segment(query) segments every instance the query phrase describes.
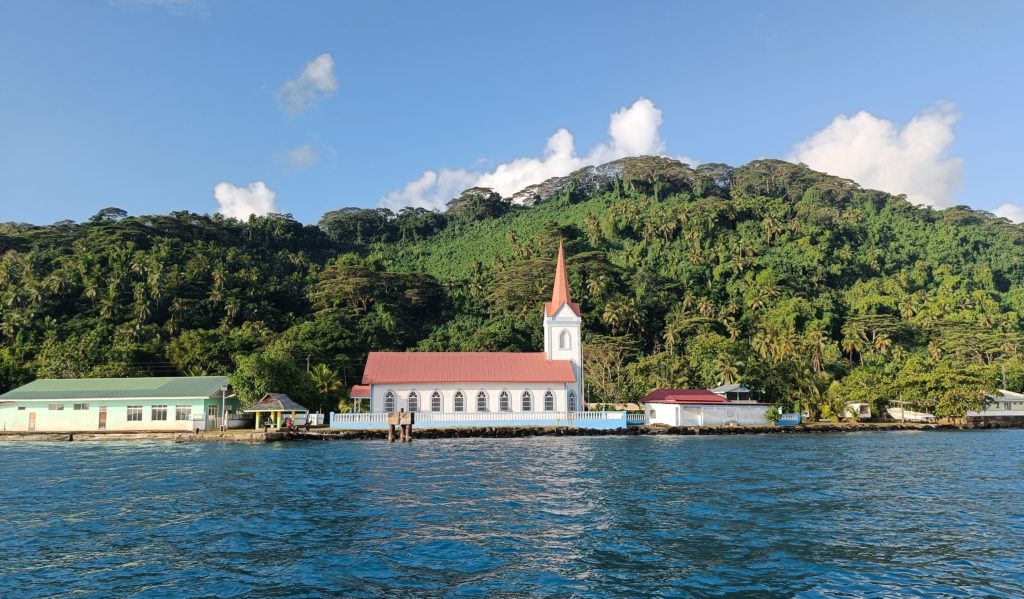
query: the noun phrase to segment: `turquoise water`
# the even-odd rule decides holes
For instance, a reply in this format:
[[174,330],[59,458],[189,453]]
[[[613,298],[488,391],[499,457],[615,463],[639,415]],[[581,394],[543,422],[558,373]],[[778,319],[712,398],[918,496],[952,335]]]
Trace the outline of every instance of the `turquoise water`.
[[628,437],[420,440],[410,445],[369,442],[294,443],[252,446],[101,443],[0,444],[0,594],[6,597],[479,596],[681,597],[686,596],[1023,596],[1024,587],[1024,431],[706,437]]

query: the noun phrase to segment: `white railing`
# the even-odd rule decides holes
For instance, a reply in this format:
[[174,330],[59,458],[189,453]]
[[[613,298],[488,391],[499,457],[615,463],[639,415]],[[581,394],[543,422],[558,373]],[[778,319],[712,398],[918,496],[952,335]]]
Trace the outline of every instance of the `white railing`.
[[[565,411],[559,412],[549,411],[527,412],[428,412],[415,412],[415,420],[417,424],[439,423],[478,423],[483,426],[493,423],[541,422],[549,425],[570,424],[576,422],[615,421],[625,422],[627,413],[620,411]],[[331,413],[330,424],[334,427],[341,426],[364,425],[371,427],[381,427],[386,425],[387,413]]]

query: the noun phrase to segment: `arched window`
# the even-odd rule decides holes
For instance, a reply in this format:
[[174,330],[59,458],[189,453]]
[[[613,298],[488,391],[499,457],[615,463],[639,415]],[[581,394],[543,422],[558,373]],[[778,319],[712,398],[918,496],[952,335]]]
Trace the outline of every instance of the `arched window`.
[[384,412],[395,412],[396,397],[395,393],[390,390],[385,393],[384,399]]
[[544,399],[544,411],[555,411],[555,400],[553,392],[549,390],[545,392]]
[[532,411],[532,396],[531,391],[527,390],[522,393],[521,399],[521,410],[525,412]]
[[574,390],[568,390],[568,411],[576,411],[580,408],[577,406],[576,395]]
[[476,405],[477,411],[482,412],[488,411],[488,398],[486,393],[484,390],[480,390],[476,396]]
[[500,394],[499,399],[499,407],[500,411],[506,412],[511,411],[511,406],[510,395],[508,391],[503,390]]
[[453,401],[453,410],[456,412],[461,412],[465,411],[465,396],[462,391],[457,391],[454,396]]
[[564,330],[559,334],[559,350],[571,350],[571,337],[568,331]]
[[431,396],[431,411],[436,412],[440,412],[442,408],[442,399],[441,395],[439,391],[435,390]]
[[419,394],[414,390],[409,392],[408,397],[408,408],[409,412],[419,412]]

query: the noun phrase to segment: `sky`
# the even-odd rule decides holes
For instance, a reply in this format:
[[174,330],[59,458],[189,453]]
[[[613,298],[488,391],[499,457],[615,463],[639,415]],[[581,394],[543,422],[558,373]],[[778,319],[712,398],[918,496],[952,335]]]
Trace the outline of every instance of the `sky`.
[[788,159],[938,208],[962,204],[1024,221],[1024,191],[1015,184],[1024,108],[1024,3],[1008,1],[778,2],[508,2],[230,2],[223,0],[0,0],[0,220],[44,224],[66,219],[81,221],[111,205],[135,215],[185,210],[237,217],[277,211],[314,224],[325,212],[345,207],[437,208],[473,184],[492,187],[507,197],[524,186],[615,158],[645,154],[738,165],[763,157]]

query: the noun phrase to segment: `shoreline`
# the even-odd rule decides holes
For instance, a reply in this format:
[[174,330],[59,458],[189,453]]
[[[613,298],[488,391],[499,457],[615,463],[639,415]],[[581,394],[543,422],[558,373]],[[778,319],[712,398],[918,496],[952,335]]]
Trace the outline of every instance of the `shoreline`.
[[[820,423],[789,426],[723,426],[687,427],[648,425],[606,430],[568,427],[483,427],[427,428],[414,430],[414,439],[500,438],[594,436],[709,436],[736,435],[780,435],[866,432],[983,430],[1024,429],[1024,419],[1009,422],[995,421],[968,422],[964,424],[867,423]],[[387,432],[383,430],[347,430],[313,429],[309,431],[231,431],[189,432],[175,431],[103,432],[91,431],[69,432],[32,432],[10,431],[0,432],[0,442],[147,441],[170,441],[176,443],[232,443],[251,444],[286,441],[327,441],[386,440]]]

